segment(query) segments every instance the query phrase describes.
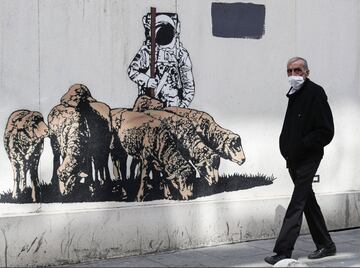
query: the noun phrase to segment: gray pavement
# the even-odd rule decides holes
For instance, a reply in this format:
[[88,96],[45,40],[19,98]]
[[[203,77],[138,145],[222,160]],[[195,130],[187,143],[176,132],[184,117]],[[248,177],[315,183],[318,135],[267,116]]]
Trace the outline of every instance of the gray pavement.
[[[270,239],[268,240],[260,240],[208,247],[151,254],[94,261],[71,265],[73,267],[272,267],[263,261],[264,257],[269,255],[273,255],[272,250],[276,239]],[[307,259],[307,255],[315,249],[310,235],[301,235],[296,243],[292,258],[298,260],[297,265],[301,266],[316,267],[360,267],[360,228],[348,230],[330,232],[337,247],[337,255],[316,260],[311,260]]]

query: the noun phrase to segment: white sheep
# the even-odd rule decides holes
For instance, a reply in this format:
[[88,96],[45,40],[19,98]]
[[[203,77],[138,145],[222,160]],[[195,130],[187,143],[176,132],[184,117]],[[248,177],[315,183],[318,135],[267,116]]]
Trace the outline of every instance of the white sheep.
[[43,148],[44,138],[47,136],[48,128],[43,119],[42,114],[36,111],[22,110],[17,110],[9,116],[4,134],[4,145],[13,169],[14,177],[14,186],[12,195],[13,199],[17,199],[24,190],[26,186],[26,176],[29,171],[32,183],[32,194],[31,194],[33,202],[39,202],[39,186],[38,169],[39,161]]
[[150,169],[154,166],[165,174],[167,181],[171,183],[180,194],[180,198],[186,200],[192,195],[192,180],[195,176],[195,170],[187,160],[182,156],[177,147],[176,142],[171,134],[160,120],[155,119],[143,113],[130,111],[123,109],[115,109],[111,111],[113,129],[115,130],[121,145],[128,154],[140,160],[140,185],[137,197],[137,201],[143,201],[145,196],[145,185],[149,179]]

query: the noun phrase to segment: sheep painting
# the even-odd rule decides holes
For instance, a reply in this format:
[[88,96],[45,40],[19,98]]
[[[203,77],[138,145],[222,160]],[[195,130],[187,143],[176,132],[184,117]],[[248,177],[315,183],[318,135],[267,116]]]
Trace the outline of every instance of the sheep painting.
[[[51,143],[54,155],[54,161],[52,183],[55,184],[59,183],[59,188],[62,195],[66,195],[72,192],[75,185],[85,181],[87,186],[95,188],[110,182],[110,174],[108,164],[112,131],[111,128],[110,107],[101,102],[97,102],[91,95],[87,87],[81,84],[74,84],[61,99],[61,103],[53,108],[49,114],[48,119],[50,130],[50,135]],[[60,155],[63,160],[60,166]]]
[[19,195],[22,194],[26,186],[27,173],[30,173],[31,183],[32,181],[32,192],[31,196],[33,202],[38,202],[40,197],[39,188],[38,167],[41,154],[43,150],[44,139],[48,133],[48,128],[43,119],[43,117],[40,112],[25,110],[18,110],[13,112],[8,119],[4,135],[4,145],[13,169],[13,175],[14,185],[12,195],[13,199],[18,199]]
[[205,112],[189,108],[171,107],[161,108],[160,102],[156,99],[145,96],[141,96],[136,100],[134,107],[137,111],[154,110],[164,110],[186,118],[190,120],[196,128],[199,134],[205,143],[223,158],[234,162],[241,165],[245,162],[245,155],[241,143],[241,139],[239,135],[218,125],[211,115]]
[[112,126],[116,132],[122,146],[128,155],[134,156],[135,158],[140,159],[141,168],[140,169],[140,185],[137,197],[138,202],[144,200],[145,196],[145,186],[149,178],[150,171],[153,166],[165,173],[166,179],[179,193],[181,199],[186,200],[192,195],[192,186],[191,181],[195,176],[195,170],[191,165],[178,150],[176,143],[172,135],[160,120],[155,119],[143,113],[130,111],[123,109],[115,109],[111,111],[112,119]]
[[[40,186],[38,175],[38,166],[45,138],[49,136],[53,157],[53,167],[51,181],[51,193],[61,200],[79,200],[96,197],[110,195],[118,200],[139,201],[151,200],[157,198],[186,200],[199,196],[199,187],[207,187],[208,191],[201,190],[205,195],[220,187],[219,179],[220,157],[241,165],[246,161],[239,135],[222,127],[206,112],[188,108],[166,107],[159,100],[144,95],[137,98],[132,108],[121,108],[111,109],[108,105],[93,98],[89,89],[84,84],[74,84],[62,96],[59,103],[52,108],[48,115],[48,127],[40,113],[26,110],[19,110],[12,113],[8,120],[4,136],[4,144],[14,172],[14,185],[11,199],[17,200],[26,187],[26,174],[30,173],[32,184],[32,202],[40,201]],[[127,176],[127,163],[129,155],[131,159],[130,176]],[[113,179],[108,168],[111,155],[113,174]]]
[[164,111],[154,110],[146,110],[145,113],[159,120],[164,123],[172,134],[175,135],[178,145],[178,149],[186,159],[191,161],[199,171],[201,177],[205,178],[209,185],[211,185],[218,182],[218,171],[220,163],[220,157],[202,141],[191,121],[184,117],[179,116],[175,114]]
[[192,109],[176,107],[168,107],[163,110],[165,110],[186,118],[190,120],[194,125],[205,143],[223,158],[234,162],[240,165],[244,164],[245,157],[241,142],[240,136],[233,132],[229,130],[223,128],[215,122],[215,120],[210,115],[205,112]]

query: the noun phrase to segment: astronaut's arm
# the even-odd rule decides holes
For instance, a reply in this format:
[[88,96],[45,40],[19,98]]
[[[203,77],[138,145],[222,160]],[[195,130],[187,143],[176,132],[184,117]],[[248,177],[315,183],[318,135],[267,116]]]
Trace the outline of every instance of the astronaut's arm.
[[185,108],[189,106],[194,97],[195,91],[195,84],[192,71],[192,66],[191,61],[188,55],[185,55],[187,56],[183,59],[183,63],[180,69],[180,73],[182,85],[183,92],[183,96],[181,97],[181,101],[179,105],[180,107],[184,107]]
[[149,81],[150,77],[148,74],[147,75],[150,65],[150,58],[149,54],[143,46],[136,55],[130,64],[127,71],[128,71],[128,75],[130,79],[140,86],[145,87],[146,87]]

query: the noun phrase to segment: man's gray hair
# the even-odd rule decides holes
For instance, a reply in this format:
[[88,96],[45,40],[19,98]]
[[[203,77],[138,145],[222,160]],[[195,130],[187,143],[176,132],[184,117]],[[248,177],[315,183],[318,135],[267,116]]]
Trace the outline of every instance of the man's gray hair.
[[287,66],[290,64],[299,60],[302,60],[304,63],[304,68],[307,72],[308,69],[309,71],[308,66],[307,60],[301,57],[293,57],[289,59],[287,63]]

